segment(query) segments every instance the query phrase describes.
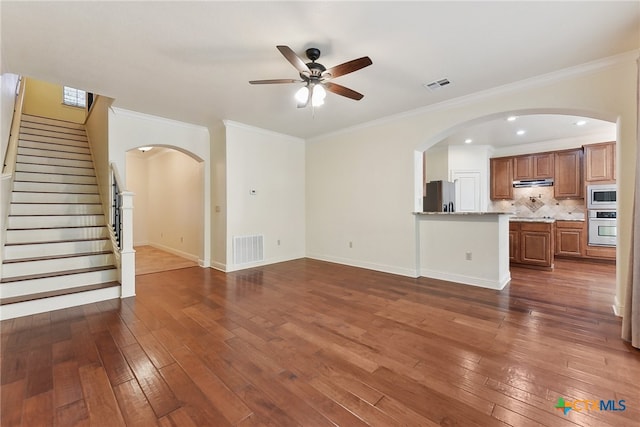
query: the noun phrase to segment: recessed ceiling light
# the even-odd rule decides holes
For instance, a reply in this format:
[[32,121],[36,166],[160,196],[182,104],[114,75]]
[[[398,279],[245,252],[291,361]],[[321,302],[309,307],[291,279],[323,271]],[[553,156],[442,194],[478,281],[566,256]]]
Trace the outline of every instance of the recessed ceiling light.
[[527,132],[524,130],[519,130],[515,133],[517,133],[517,135],[523,135]]
[[511,122],[516,120],[517,118],[517,116],[510,116],[507,118],[508,119],[506,120]]
[[154,147],[149,146],[145,146],[143,147],[139,147],[138,150],[144,153],[145,152],[149,151]]
[[578,126],[582,126],[586,124],[588,122],[585,120],[580,120],[574,123],[574,124]]
[[473,140],[469,138],[468,138],[464,140],[464,143],[469,144],[473,142]]

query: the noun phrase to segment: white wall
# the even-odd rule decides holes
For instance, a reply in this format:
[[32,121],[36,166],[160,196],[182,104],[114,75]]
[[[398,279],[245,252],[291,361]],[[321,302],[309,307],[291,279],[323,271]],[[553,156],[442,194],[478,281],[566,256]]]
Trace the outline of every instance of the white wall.
[[16,91],[19,80],[19,76],[14,74],[7,73],[0,75],[0,156],[0,160],[4,161],[6,154],[11,127],[14,107],[16,99]]
[[[204,184],[202,190],[203,205],[195,208],[202,209],[202,227],[200,233],[204,236],[210,235],[211,222],[210,157],[210,140],[208,128],[116,108],[111,108],[109,115],[109,160],[116,164],[120,172],[126,174],[126,155],[127,151],[143,146],[150,146],[174,148],[197,158],[202,162]],[[210,239],[203,238],[203,246],[198,255],[198,259],[202,260],[204,266],[209,266],[210,258]],[[134,197],[134,213],[136,208],[136,202]],[[127,183],[127,175],[122,179]]]
[[133,213],[133,221],[134,227],[133,238],[134,246],[150,245],[148,225],[149,221],[149,179],[148,162],[146,158],[138,154],[134,150],[126,153],[126,185],[127,189],[135,194],[135,201]]
[[147,224],[148,236],[150,245],[175,253],[189,259],[203,263],[202,252],[204,237],[204,201],[203,197],[204,185],[204,179],[203,174],[204,162],[199,162],[188,156],[175,150],[162,150],[161,154],[155,154],[147,160],[148,182],[148,201]]
[[209,129],[211,137],[211,192],[212,214],[212,222],[210,238],[211,240],[211,266],[220,270],[225,271],[227,262],[226,244],[227,240],[227,198],[226,135],[226,130],[223,124],[217,127],[213,127]]
[[[509,268],[509,224],[507,215],[481,214],[483,215],[417,215],[420,238],[420,252],[419,263],[421,276],[494,289],[503,289],[511,278]],[[450,268],[455,264],[455,269]]]
[[426,167],[425,182],[442,180],[443,181],[449,181],[449,161],[448,146],[438,146],[426,151],[425,153]]
[[[631,209],[636,148],[635,134],[637,121],[635,100],[637,72],[636,53],[592,64],[582,69],[565,70],[555,75],[520,83],[514,86],[433,107],[313,139],[307,142],[307,256],[403,274],[416,275],[416,231],[412,214],[423,191],[414,173],[416,162],[415,151],[421,153],[460,127],[513,112],[522,113],[548,112],[580,115],[618,122],[618,159],[621,200],[619,213],[620,241],[618,248],[618,298],[621,299],[621,284],[627,280]],[[416,174],[422,174],[422,162],[418,162]],[[353,241],[353,248],[349,248],[348,241]]]
[[[226,225],[227,229],[225,270],[230,271],[246,267],[246,265],[235,265],[232,256],[232,240],[234,236],[264,235],[264,246],[265,260],[258,265],[305,257],[305,145],[302,139],[292,137],[228,121],[225,121],[226,131]],[[255,195],[250,194],[251,189],[256,191]]]

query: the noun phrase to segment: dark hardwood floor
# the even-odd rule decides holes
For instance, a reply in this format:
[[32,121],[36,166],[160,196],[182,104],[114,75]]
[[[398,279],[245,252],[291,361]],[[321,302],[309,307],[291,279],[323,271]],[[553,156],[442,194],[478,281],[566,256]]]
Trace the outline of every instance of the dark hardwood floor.
[[[117,426],[222,426],[226,425],[379,426],[638,426],[640,409],[640,353],[620,339],[620,320],[612,314],[615,266],[558,260],[554,272],[512,268],[513,282],[502,292],[424,279],[414,279],[305,259],[227,274],[196,267],[137,276],[137,296],[5,321],[1,325],[1,426]],[[625,411],[586,410],[588,404],[577,400],[614,401],[617,410],[624,399]],[[566,415],[556,407],[560,398],[575,405]]]

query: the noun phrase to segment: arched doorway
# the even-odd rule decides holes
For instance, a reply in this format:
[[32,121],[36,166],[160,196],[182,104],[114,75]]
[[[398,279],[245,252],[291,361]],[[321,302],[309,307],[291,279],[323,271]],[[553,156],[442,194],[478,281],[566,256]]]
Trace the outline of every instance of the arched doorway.
[[134,220],[134,247],[136,251],[136,275],[175,269],[203,265],[204,247],[204,162],[196,156],[165,146],[142,147],[126,152],[126,170],[127,188],[135,193],[133,214]]

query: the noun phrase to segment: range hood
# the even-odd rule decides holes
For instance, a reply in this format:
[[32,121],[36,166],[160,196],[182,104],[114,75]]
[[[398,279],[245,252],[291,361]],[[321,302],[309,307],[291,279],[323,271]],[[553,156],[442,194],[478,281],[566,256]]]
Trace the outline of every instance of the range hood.
[[513,188],[534,187],[542,187],[553,186],[554,180],[551,178],[547,179],[530,179],[513,181]]

